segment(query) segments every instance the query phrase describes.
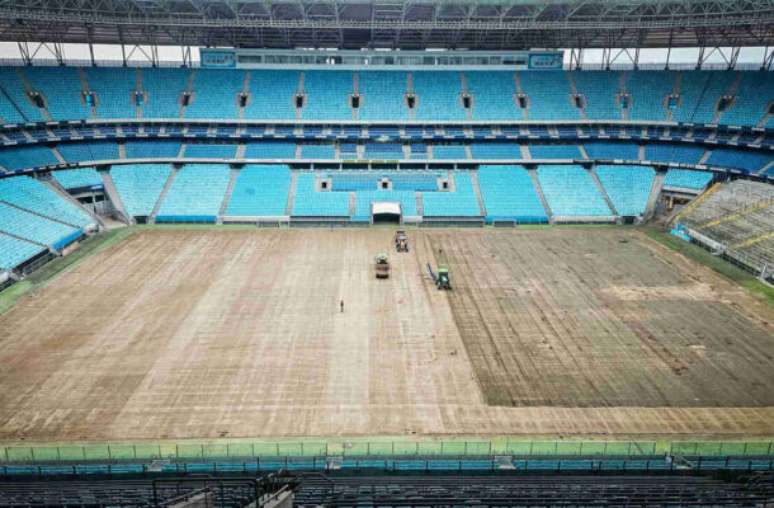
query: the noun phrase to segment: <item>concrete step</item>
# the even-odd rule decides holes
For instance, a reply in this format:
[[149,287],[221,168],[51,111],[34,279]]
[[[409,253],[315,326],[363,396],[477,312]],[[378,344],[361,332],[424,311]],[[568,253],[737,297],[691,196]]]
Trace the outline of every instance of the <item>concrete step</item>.
[[146,221],[150,224],[155,224],[155,218],[165,198],[165,197],[175,178],[178,170],[173,166],[171,168],[170,174],[160,195],[150,215]]
[[132,225],[135,221],[126,211],[120,195],[117,190],[111,175],[109,171],[101,171],[100,176],[102,177],[104,190],[113,207],[122,222]]
[[528,173],[531,179],[536,193],[540,201],[543,206],[547,216],[549,219],[549,223],[552,219],[553,215],[542,190],[537,174],[537,170],[533,169],[529,169]]
[[599,179],[598,175],[596,173],[595,168],[589,169],[589,174],[590,174],[598,191],[603,198],[607,204],[610,210],[612,215],[617,216],[621,215],[617,211],[604,186]]
[[240,169],[236,168],[231,168],[229,182],[221,205],[219,210],[218,219],[218,224],[222,224],[222,218],[229,204],[234,187],[240,171]]
[[292,213],[295,196],[296,192],[297,184],[297,174],[294,170],[291,174],[291,181],[289,187],[288,195],[288,199],[285,212],[285,215],[290,216]]

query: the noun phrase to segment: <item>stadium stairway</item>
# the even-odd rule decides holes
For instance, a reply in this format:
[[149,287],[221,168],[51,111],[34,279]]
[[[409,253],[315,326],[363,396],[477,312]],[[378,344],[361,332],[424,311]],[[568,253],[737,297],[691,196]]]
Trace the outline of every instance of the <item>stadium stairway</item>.
[[109,171],[99,171],[103,181],[103,188],[113,206],[121,221],[129,225],[135,224],[133,217],[129,216],[127,213],[122,200],[115,186],[112,176]]
[[230,201],[231,197],[240,169],[232,167],[230,171],[228,186],[227,187],[218,213],[217,224],[223,224],[223,217]]
[[291,173],[291,179],[289,187],[287,205],[286,203],[285,215],[289,217],[292,213],[294,201],[296,193],[297,183],[297,172],[293,171]]
[[589,173],[598,191],[606,203],[610,210],[614,216],[619,217],[620,215],[616,209],[605,188],[599,178],[593,166],[589,171]]
[[480,213],[483,218],[487,215],[485,204],[481,192],[478,179],[478,175],[475,171],[470,173],[471,182],[473,186],[473,190],[475,195],[478,202]]
[[549,223],[553,223],[553,215],[550,206],[549,206],[544,194],[538,178],[537,171],[534,169],[528,169],[527,171],[531,179],[537,195],[545,211],[548,218]]
[[168,192],[177,174],[178,168],[172,166],[169,176],[159,197],[155,205],[151,214],[148,218],[147,222],[150,224],[155,224],[155,219]]
[[663,187],[664,180],[666,175],[666,171],[662,171],[656,170],[656,174],[654,178],[652,186],[646,206],[645,212],[643,216],[643,221],[646,221],[653,217],[655,213],[659,197]]

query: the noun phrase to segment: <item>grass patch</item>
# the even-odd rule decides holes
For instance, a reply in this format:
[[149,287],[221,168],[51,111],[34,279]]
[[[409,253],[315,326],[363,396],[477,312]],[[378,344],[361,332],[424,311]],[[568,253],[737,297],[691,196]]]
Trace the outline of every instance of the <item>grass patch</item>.
[[122,241],[137,231],[135,227],[129,227],[112,230],[90,237],[81,242],[80,246],[77,250],[66,256],[54,259],[29,275],[23,280],[14,284],[0,293],[0,315],[8,311],[24,296],[32,291],[40,290],[53,280],[56,276],[69,268],[74,266],[88,257]]
[[760,296],[771,305],[774,305],[774,289],[760,281],[751,273],[727,261],[720,256],[716,256],[700,246],[682,240],[668,233],[655,228],[643,228],[646,235],[668,248],[710,268],[716,272],[733,281],[756,295]]

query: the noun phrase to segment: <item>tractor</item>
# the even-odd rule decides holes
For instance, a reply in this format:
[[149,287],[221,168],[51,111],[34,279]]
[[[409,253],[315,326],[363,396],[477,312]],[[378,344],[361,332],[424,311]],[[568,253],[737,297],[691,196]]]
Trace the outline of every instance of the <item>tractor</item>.
[[436,286],[440,290],[450,290],[452,289],[450,281],[449,270],[447,266],[443,265],[439,265],[438,268],[437,273],[434,273],[429,263],[428,262],[427,267],[428,271]]
[[409,246],[407,234],[402,230],[396,231],[394,240],[395,246],[397,252],[409,252]]
[[375,275],[377,279],[388,278],[390,274],[390,266],[387,254],[385,253],[378,253],[375,258]]

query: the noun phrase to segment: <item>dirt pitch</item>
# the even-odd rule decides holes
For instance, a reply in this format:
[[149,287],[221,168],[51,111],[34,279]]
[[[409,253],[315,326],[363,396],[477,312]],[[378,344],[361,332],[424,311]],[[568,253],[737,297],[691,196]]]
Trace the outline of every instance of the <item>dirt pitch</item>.
[[[32,440],[391,435],[564,435],[653,436],[700,435],[749,436],[774,434],[774,310],[712,272],[656,244],[636,230],[554,228],[533,230],[411,230],[411,253],[392,254],[390,229],[314,230],[146,230],[84,261],[0,317],[0,440]],[[438,292],[426,275],[425,262],[450,264],[454,291]],[[394,275],[384,282],[373,277],[373,254],[390,250]]]

